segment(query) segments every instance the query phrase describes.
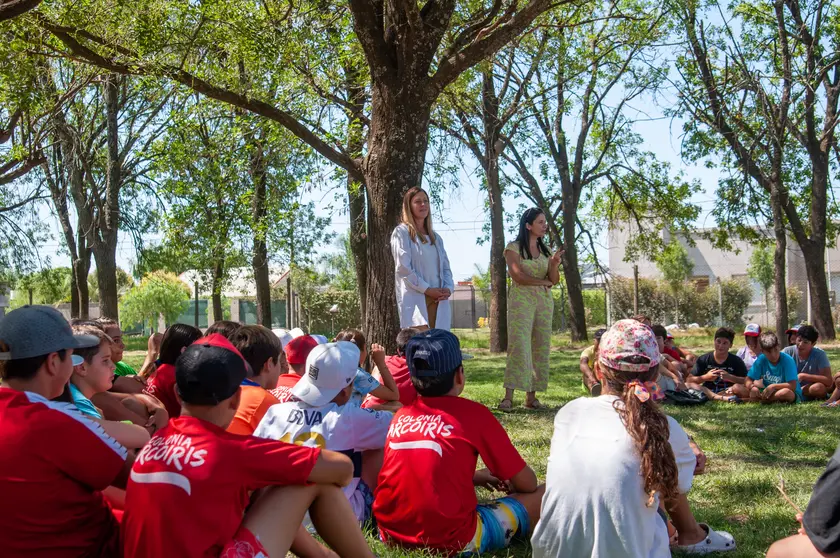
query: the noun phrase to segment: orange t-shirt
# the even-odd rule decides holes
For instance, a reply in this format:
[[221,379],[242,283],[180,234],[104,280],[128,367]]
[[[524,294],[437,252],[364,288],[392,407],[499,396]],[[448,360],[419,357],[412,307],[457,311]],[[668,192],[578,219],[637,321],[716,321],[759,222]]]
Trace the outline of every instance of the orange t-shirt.
[[252,435],[270,406],[279,403],[278,399],[272,395],[266,390],[260,386],[246,385],[242,385],[240,400],[239,406],[233,420],[226,430],[231,433],[246,435]]

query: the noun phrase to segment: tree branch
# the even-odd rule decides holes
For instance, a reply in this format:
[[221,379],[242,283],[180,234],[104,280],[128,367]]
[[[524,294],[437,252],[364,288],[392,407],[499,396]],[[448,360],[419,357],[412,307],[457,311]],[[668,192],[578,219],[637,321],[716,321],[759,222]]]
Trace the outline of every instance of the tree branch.
[[8,0],[10,1],[0,2],[0,22],[12,19],[36,8],[43,0]]

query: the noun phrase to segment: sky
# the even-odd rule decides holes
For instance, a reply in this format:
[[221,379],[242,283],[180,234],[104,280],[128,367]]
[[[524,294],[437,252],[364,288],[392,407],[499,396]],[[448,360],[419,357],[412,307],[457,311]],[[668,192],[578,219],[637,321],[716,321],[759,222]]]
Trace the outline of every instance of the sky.
[[[479,240],[484,234],[482,229],[486,221],[485,204],[486,195],[481,187],[481,178],[476,169],[476,162],[468,151],[462,149],[461,156],[454,161],[461,167],[458,187],[443,193],[439,204],[434,204],[434,228],[443,239],[455,280],[467,280],[475,274],[477,265],[485,270],[489,261],[489,242],[480,245]],[[645,110],[636,109],[642,117],[635,125],[635,130],[646,140],[643,148],[652,151],[662,160],[670,162],[674,171],[682,170],[685,180],[699,179],[703,189],[691,201],[700,205],[701,211],[697,227],[713,226],[709,213],[712,208],[718,173],[701,165],[687,164],[681,160],[679,150],[681,122],[664,117],[650,99],[639,101]],[[318,215],[331,218],[331,230],[337,234],[347,233],[349,223],[347,213],[333,201],[343,185],[334,184],[322,189],[314,189],[304,194],[303,201],[313,201]],[[62,253],[59,240],[62,235],[56,219],[50,218],[52,239],[43,245],[42,256],[48,256],[49,267],[66,266],[70,263],[66,253]],[[117,264],[130,273],[136,259],[135,247],[131,235],[121,234],[118,241]],[[599,260],[607,263],[606,226],[594,232]],[[518,211],[523,198],[510,195],[505,197],[504,206],[506,215]],[[161,235],[148,235],[144,241],[148,246],[160,242]],[[516,233],[508,230],[505,238],[510,243]],[[335,250],[335,246],[325,246],[322,251]]]

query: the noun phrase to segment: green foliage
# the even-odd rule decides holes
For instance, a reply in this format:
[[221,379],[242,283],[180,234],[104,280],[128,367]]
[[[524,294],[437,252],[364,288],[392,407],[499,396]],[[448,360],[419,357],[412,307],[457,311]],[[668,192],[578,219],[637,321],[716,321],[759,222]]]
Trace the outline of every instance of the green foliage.
[[324,270],[324,274],[331,288],[341,291],[350,291],[357,292],[357,280],[354,261],[350,245],[349,235],[343,234],[336,239],[334,245],[339,251],[325,254],[320,258],[320,262]]
[[[680,285],[678,299],[681,311],[680,320],[685,323],[697,323],[703,326],[717,325],[721,308],[717,284],[700,292],[690,282]],[[673,285],[667,282],[644,278],[639,278],[639,312],[648,316],[656,323],[668,324],[674,320],[673,308],[674,294]],[[724,324],[735,328],[744,325],[744,314],[752,298],[752,288],[747,282],[740,280],[721,280],[722,296],[722,311]],[[613,321],[634,316],[633,303],[633,280],[626,278],[614,278],[610,283],[611,317]]]
[[[134,286],[134,279],[124,270],[118,267],[116,271],[117,287],[118,293],[123,294],[127,292],[130,288]],[[89,275],[88,278],[89,298],[90,302],[99,302],[98,277],[95,272]]]
[[492,284],[489,266],[485,271],[482,267],[475,263],[475,272],[472,278],[473,285],[489,311],[491,296],[491,288]]
[[755,247],[750,257],[747,272],[748,276],[759,284],[766,294],[769,289],[773,286],[775,279],[774,250],[768,244],[762,243]]
[[[601,325],[606,325],[606,302],[605,298],[606,292],[600,289],[594,290],[585,290],[582,292],[584,304],[585,319],[588,325],[593,327]],[[556,288],[551,290],[554,301],[554,306],[552,322],[552,327],[553,331],[561,331],[568,328],[568,317],[570,314],[570,303],[565,288]],[[566,322],[564,325],[564,316]]]
[[54,305],[64,302],[70,302],[70,288],[71,270],[67,266],[59,268],[48,268],[18,278],[13,284],[14,295],[10,301],[10,307],[15,308],[29,304],[29,291],[32,290],[34,304]]
[[677,239],[673,238],[660,252],[655,258],[655,262],[664,279],[672,288],[676,293],[680,286],[692,275],[694,266],[693,262],[689,256],[687,250]]
[[124,324],[149,324],[153,330],[157,326],[158,316],[162,315],[167,323],[172,323],[185,311],[189,304],[190,296],[190,290],[175,274],[159,271],[146,275],[137,286],[130,289],[122,299],[120,303],[120,315]]
[[[293,267],[292,272],[292,280],[293,288],[299,299],[301,312],[300,320],[309,332],[322,334],[333,333],[333,320],[335,325],[335,332],[348,328],[356,328],[361,327],[361,319],[358,293],[354,291],[338,290],[330,284],[329,277],[309,268]],[[329,311],[333,305],[338,305],[338,312],[333,315]],[[277,297],[284,296],[284,293],[278,292]]]

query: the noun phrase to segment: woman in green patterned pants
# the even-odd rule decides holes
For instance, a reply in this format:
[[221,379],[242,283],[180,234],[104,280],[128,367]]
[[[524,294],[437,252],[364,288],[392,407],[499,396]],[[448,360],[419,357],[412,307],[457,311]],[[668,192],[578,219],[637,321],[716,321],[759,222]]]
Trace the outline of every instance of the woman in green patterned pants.
[[519,233],[516,240],[506,246],[504,253],[512,283],[509,290],[507,315],[508,327],[508,350],[504,386],[507,392],[498,407],[503,410],[512,408],[514,390],[526,391],[525,409],[537,409],[543,406],[536,398],[535,392],[547,390],[549,371],[549,361],[553,311],[553,300],[550,288],[559,281],[559,266],[562,255],[562,248],[552,255],[543,240],[548,228],[545,215],[540,209],[532,208],[525,211],[520,220]]

